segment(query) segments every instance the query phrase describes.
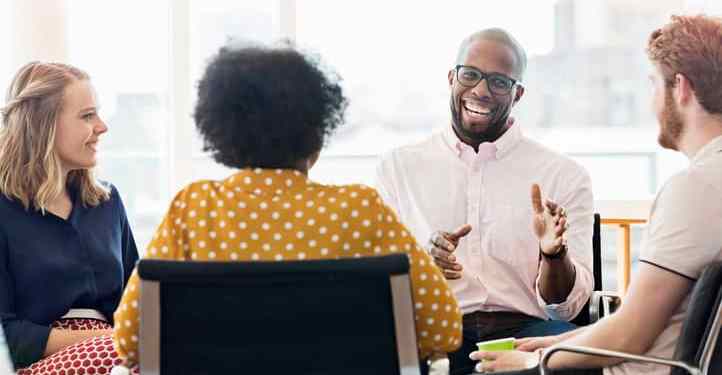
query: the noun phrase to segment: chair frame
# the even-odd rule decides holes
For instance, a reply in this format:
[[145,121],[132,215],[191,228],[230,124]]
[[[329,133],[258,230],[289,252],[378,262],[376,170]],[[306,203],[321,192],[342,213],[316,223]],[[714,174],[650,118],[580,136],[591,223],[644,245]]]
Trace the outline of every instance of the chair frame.
[[649,356],[637,355],[621,352],[580,346],[566,345],[554,345],[545,351],[540,361],[540,372],[542,375],[551,374],[547,364],[554,353],[561,352],[569,352],[597,356],[616,358],[621,358],[630,361],[649,363],[653,363],[681,369],[692,375],[707,375],[708,373],[714,351],[722,326],[722,301],[720,301],[720,294],[722,294],[722,290],[718,291],[717,304],[713,322],[709,331],[709,335],[706,337],[701,356],[699,367],[681,361]]

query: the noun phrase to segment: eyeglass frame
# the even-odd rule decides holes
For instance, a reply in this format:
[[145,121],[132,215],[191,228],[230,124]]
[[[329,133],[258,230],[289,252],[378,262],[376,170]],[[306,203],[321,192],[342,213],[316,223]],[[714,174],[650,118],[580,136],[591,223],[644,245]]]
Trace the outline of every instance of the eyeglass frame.
[[[484,72],[477,68],[469,65],[458,64],[454,67],[456,80],[460,83],[459,84],[465,87],[470,88],[476,87],[482,80],[486,81],[487,89],[492,93],[496,95],[508,95],[516,85],[523,87],[521,80],[519,80],[512,78],[500,73],[490,73]],[[462,83],[458,76],[459,72],[459,68],[467,68],[478,72],[481,76],[475,85],[469,86]],[[502,77],[507,80],[511,81],[511,85],[507,92],[501,93],[494,92],[490,86],[488,79],[491,75],[492,78],[493,76]]]

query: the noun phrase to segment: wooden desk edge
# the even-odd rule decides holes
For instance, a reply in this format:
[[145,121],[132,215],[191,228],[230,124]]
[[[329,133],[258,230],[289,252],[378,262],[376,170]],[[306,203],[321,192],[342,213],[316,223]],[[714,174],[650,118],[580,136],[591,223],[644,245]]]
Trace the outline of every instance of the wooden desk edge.
[[639,224],[643,224],[647,222],[647,220],[645,219],[631,218],[633,219],[615,218],[602,218],[601,220],[601,224],[604,225],[622,225]]

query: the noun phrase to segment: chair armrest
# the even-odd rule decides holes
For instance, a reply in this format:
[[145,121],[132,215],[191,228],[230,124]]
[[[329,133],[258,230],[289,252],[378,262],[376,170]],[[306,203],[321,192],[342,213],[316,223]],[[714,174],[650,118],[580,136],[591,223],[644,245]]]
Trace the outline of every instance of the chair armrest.
[[618,358],[622,358],[629,361],[652,363],[673,367],[680,368],[692,375],[702,375],[701,370],[686,363],[681,361],[677,361],[655,357],[637,355],[621,352],[587,347],[566,345],[555,345],[544,351],[539,365],[541,375],[545,375],[550,374],[550,370],[547,365],[551,357],[554,353],[562,351],[595,356]]
[[590,324],[593,324],[605,316],[611,315],[621,304],[621,298],[618,293],[614,291],[593,291],[590,300],[589,310],[590,318]]

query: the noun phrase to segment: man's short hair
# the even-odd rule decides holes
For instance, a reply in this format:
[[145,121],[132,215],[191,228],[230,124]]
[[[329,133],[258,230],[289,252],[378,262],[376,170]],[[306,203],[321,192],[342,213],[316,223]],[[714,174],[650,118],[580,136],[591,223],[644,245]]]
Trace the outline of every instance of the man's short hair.
[[675,74],[682,74],[689,80],[699,103],[710,114],[722,114],[722,18],[700,15],[695,16],[672,16],[671,21],[663,27],[652,32],[648,41],[647,52],[650,60],[659,66],[668,86],[673,86]]
[[468,48],[470,44],[478,40],[486,40],[498,42],[508,47],[513,51],[515,58],[515,63],[513,69],[517,79],[522,80],[527,66],[527,58],[525,50],[517,40],[509,33],[505,30],[500,28],[489,28],[474,33],[464,39],[459,47],[456,60],[456,64],[462,64],[468,52]]

